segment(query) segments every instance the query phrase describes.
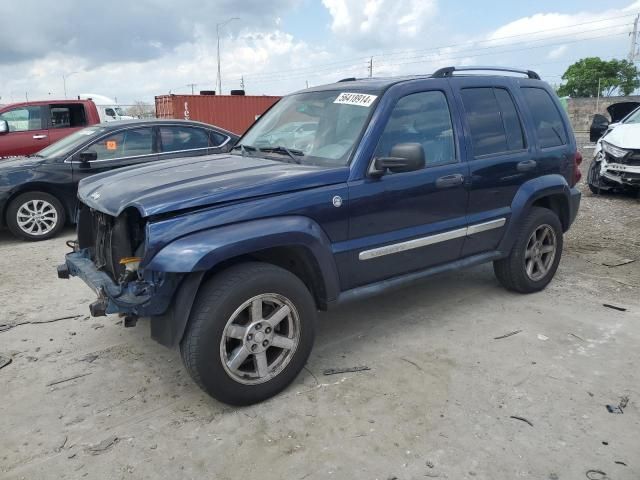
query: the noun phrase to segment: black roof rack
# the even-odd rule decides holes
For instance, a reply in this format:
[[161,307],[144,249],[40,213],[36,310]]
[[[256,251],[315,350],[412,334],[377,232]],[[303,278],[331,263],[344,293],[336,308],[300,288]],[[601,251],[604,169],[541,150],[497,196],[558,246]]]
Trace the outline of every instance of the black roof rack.
[[532,79],[540,80],[540,76],[535,72],[531,70],[526,70],[503,67],[481,66],[468,66],[456,67],[450,66],[452,67],[446,67],[439,69],[434,73],[432,75],[433,78],[439,78],[452,77],[454,72],[465,71],[487,71],[510,72],[523,74]]

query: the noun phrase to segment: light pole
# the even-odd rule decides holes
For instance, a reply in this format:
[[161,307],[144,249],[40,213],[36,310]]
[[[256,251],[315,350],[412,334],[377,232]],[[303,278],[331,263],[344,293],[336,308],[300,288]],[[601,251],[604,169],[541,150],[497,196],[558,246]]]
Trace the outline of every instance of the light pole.
[[220,39],[219,30],[221,26],[224,26],[234,20],[241,20],[237,17],[233,17],[221,23],[216,24],[217,46],[217,68],[218,90],[218,94],[221,95],[222,93],[221,68],[220,55]]
[[66,79],[74,74],[80,73],[76,71],[66,74],[64,74],[62,75],[63,81],[64,97],[66,100],[67,96],[66,83]]

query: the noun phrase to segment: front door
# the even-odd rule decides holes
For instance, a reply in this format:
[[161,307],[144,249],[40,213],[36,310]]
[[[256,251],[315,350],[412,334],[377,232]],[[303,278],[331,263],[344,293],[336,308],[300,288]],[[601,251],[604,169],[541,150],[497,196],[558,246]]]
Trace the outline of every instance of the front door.
[[50,144],[48,128],[43,112],[44,107],[35,105],[37,106],[20,106],[7,111],[0,114],[0,120],[6,120],[9,127],[9,132],[0,134],[0,157],[5,156],[19,156],[32,154],[46,147]]
[[393,106],[384,130],[380,137],[372,159],[389,156],[393,146],[404,143],[419,143],[425,152],[425,167],[415,171],[399,173],[386,172],[381,177],[369,175],[362,180],[349,183],[350,244],[351,267],[347,289],[455,260],[459,257],[466,232],[467,191],[464,185],[468,172],[467,164],[461,161],[460,146],[457,140],[457,130],[452,121],[452,110],[448,86],[444,80],[430,90],[401,94]]
[[[153,127],[140,127],[115,131],[111,134],[102,137],[73,156],[73,177],[76,184],[83,178],[94,174],[127,166],[141,164],[156,160],[158,156],[156,152]],[[84,152],[93,152],[98,156],[96,160],[86,163],[79,162],[79,155]]]

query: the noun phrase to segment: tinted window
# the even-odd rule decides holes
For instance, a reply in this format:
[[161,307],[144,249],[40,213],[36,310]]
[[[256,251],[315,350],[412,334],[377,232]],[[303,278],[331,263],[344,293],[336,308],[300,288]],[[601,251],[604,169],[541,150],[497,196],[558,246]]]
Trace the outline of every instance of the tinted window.
[[43,128],[41,114],[41,107],[37,106],[31,106],[27,107],[19,107],[4,113],[0,114],[0,120],[6,120],[9,126],[9,131],[14,132],[34,130],[39,130]]
[[492,154],[496,154],[524,149],[524,142],[521,124],[511,96],[505,89],[483,88],[475,88],[463,89],[461,94],[465,110],[466,118],[470,128],[474,157]]
[[389,155],[393,146],[402,143],[419,143],[424,147],[426,166],[456,162],[455,150],[450,112],[445,95],[438,91],[411,94],[401,98],[394,108],[378,144],[376,156],[381,157]]
[[512,151],[524,149],[525,143],[521,123],[514,103],[508,91],[504,89],[493,89],[499,104],[506,135],[508,148]]
[[159,128],[162,147],[162,152],[171,152],[205,148],[209,148],[209,137],[207,132],[203,129],[190,127],[175,126],[167,126]]
[[127,130],[102,138],[94,144],[83,150],[87,152],[93,151],[97,153],[98,160],[102,160],[144,155],[153,153],[152,128],[135,129]]
[[545,148],[563,145],[567,143],[566,133],[562,119],[556,105],[547,91],[539,88],[522,88],[525,100],[531,112],[534,122],[541,148]]
[[86,120],[84,106],[79,104],[74,104],[70,105],[50,105],[51,128],[74,128],[86,126]]
[[222,134],[217,132],[211,131],[210,134],[210,145],[215,147],[219,146],[224,143],[227,139],[228,137]]

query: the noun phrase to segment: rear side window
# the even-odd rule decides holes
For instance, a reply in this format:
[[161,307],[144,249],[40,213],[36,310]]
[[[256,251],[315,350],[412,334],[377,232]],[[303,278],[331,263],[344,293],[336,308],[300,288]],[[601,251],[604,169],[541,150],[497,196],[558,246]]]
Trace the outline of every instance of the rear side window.
[[461,91],[467,122],[471,131],[471,137],[474,157],[517,151],[526,148],[520,119],[511,96],[507,90],[501,88],[481,87],[479,88],[468,88]]
[[160,137],[162,144],[162,152],[172,152],[199,149],[204,149],[210,147],[210,139],[206,130],[200,128],[177,126],[164,126],[159,128]]
[[228,137],[219,133],[214,131],[209,131],[210,137],[210,145],[216,147],[221,145],[226,141]]
[[525,100],[531,112],[534,122],[541,148],[546,148],[559,146],[567,144],[567,137],[562,118],[553,100],[547,91],[543,89],[531,87],[523,87],[522,90]]
[[50,105],[50,116],[51,128],[74,128],[83,127],[87,125],[84,106],[80,104],[71,104],[69,105]]

